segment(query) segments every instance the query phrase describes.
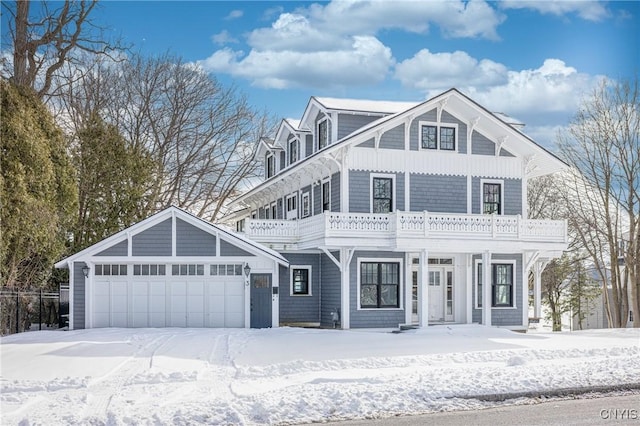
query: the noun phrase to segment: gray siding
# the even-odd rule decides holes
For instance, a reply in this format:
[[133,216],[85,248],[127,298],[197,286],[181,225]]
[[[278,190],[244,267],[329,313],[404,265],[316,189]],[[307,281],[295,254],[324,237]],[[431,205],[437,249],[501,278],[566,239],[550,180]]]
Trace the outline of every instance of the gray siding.
[[319,184],[315,184],[312,186],[313,192],[312,196],[313,202],[313,210],[312,214],[315,215],[322,213],[321,208],[322,210],[322,184],[318,185]]
[[474,131],[472,135],[472,154],[477,155],[495,155],[495,144],[485,136],[481,134],[476,131]]
[[196,227],[180,219],[176,219],[176,256],[216,256],[216,238],[215,236]]
[[503,148],[501,148],[500,152],[500,156],[507,157],[516,157],[508,151]]
[[410,211],[425,211],[447,213],[467,213],[467,182],[466,177],[454,176],[410,174]]
[[404,123],[386,132],[381,136],[379,144],[379,148],[391,149],[395,149],[404,150],[405,145],[404,138],[405,140]]
[[410,129],[410,150],[419,150],[419,131],[420,133],[419,124],[420,121],[426,121],[435,122],[437,118],[437,114],[436,109],[430,111],[417,117],[411,122]]
[[222,239],[220,241],[220,256],[254,256],[254,255],[228,242]]
[[[521,254],[492,254],[492,263],[501,260],[516,260],[514,281],[515,287],[513,294],[514,302],[517,308],[492,308],[491,319],[493,326],[522,326],[523,320],[522,291],[523,291],[522,274],[522,258]],[[473,277],[472,321],[478,323],[482,323],[482,309],[475,309],[477,299],[476,286],[476,259],[481,259],[481,255],[474,255],[473,268],[474,268]]]
[[374,148],[375,146],[375,142],[374,138],[372,138],[362,143],[357,145],[359,147],[370,148]]
[[404,253],[392,252],[368,251],[359,251],[354,254],[350,267],[350,328],[382,328],[397,327],[401,324],[405,324],[405,316],[404,309],[374,309],[358,310],[358,278],[359,272],[357,258],[390,258],[397,259],[401,262],[399,297],[401,306],[405,306],[404,299]]
[[279,170],[283,170],[286,166],[286,155],[284,151],[281,151],[280,154],[280,165]]
[[[350,170],[349,177],[349,212],[358,213],[367,213],[371,211],[371,180],[370,178],[371,172],[367,171]],[[395,210],[404,210],[404,173],[395,173],[395,186],[393,196],[395,204]]]
[[280,265],[279,274],[279,310],[281,323],[320,323],[320,277],[321,273],[320,264],[320,254],[292,254],[284,253],[283,256],[289,260],[290,265],[301,266],[311,266],[310,282],[311,288],[311,296],[295,295],[291,295],[291,270]]
[[85,278],[82,269],[86,264],[83,262],[73,262],[73,269],[74,276],[73,287],[73,329],[85,329]]
[[380,118],[380,116],[354,115],[355,114],[338,114],[338,140],[348,135],[366,125]]
[[96,254],[96,256],[128,256],[128,240],[124,240]]
[[[340,310],[341,302],[341,275],[339,269],[335,263],[324,254],[320,254],[320,286],[321,326],[328,327],[332,327],[331,312],[334,310]],[[338,252],[333,252],[332,254],[338,261],[340,257]]]
[[166,219],[166,220],[133,236],[132,239],[132,252],[133,256],[172,256],[172,219]]
[[[521,179],[502,179],[504,183],[503,193],[504,195],[503,206],[503,210],[502,214],[507,215],[515,215],[522,214],[522,183]],[[482,193],[480,183],[482,178],[478,177],[472,177],[472,214],[481,214],[481,199]]]
[[331,212],[340,212],[341,197],[340,186],[340,172],[334,173],[331,177],[331,182],[330,186],[331,194]]
[[305,157],[312,155],[314,151],[313,136],[312,134],[307,134],[305,137]]

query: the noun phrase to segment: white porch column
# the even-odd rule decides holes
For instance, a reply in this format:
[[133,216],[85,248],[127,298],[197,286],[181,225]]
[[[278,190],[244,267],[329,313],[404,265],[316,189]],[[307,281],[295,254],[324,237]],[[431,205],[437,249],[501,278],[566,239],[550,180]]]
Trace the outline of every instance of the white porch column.
[[541,274],[543,269],[543,265],[540,261],[536,261],[533,267],[534,277],[534,318],[541,318]]
[[272,328],[279,327],[279,291],[281,290],[279,287],[279,266],[278,262],[274,260],[274,268],[273,281],[272,285],[274,288],[278,288],[278,294],[272,294]]
[[473,315],[472,316],[473,302],[473,258],[471,254],[465,255],[466,261],[466,279],[465,283],[466,297],[466,323],[471,325],[472,321]]
[[492,326],[491,313],[491,293],[492,289],[491,270],[491,254],[489,251],[485,251],[482,256],[482,291],[483,295],[482,300],[482,324],[488,326]]
[[409,253],[405,253],[405,275],[404,279],[405,287],[404,296],[405,304],[404,302],[405,312],[405,324],[412,324],[413,320],[412,309],[413,311],[413,299],[412,288],[413,282],[412,261],[412,257]]
[[428,327],[428,250],[421,250],[419,260],[418,295],[419,302],[418,305],[419,327]]
[[342,329],[350,329],[350,263],[355,249],[341,248],[340,251],[341,286],[341,302],[340,323]]

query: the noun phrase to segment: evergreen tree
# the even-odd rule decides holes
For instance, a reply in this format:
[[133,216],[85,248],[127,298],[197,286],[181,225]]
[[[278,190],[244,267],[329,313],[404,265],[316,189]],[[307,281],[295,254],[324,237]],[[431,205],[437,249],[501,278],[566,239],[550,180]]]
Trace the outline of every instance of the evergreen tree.
[[77,203],[77,192],[73,167],[68,157],[63,135],[46,108],[30,88],[16,86],[2,79],[0,83],[1,104],[0,123],[0,285],[21,288],[42,286],[50,274],[54,262],[60,259],[65,250],[65,241]]

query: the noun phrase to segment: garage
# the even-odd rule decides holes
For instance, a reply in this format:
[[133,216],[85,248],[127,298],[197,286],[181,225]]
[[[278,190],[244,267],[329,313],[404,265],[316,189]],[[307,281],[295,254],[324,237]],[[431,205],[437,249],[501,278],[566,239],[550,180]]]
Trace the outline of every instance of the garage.
[[[271,287],[271,283],[276,283],[279,266],[288,266],[286,259],[276,252],[198,218],[178,208],[172,207],[158,214],[57,263],[56,267],[69,268],[71,293],[70,328],[132,327],[185,327],[208,328],[269,327],[278,325],[278,290]],[[257,277],[267,278],[259,281],[268,285],[252,292]]]

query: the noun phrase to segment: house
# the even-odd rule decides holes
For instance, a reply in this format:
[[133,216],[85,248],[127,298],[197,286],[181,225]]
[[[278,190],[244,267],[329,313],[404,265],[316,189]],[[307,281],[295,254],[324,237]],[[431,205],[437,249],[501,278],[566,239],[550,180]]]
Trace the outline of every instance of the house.
[[70,269],[71,327],[276,327],[281,324],[349,328],[388,328],[405,324],[476,323],[519,329],[528,328],[528,272],[534,272],[534,315],[540,317],[540,273],[549,260],[560,256],[567,246],[567,221],[531,220],[527,218],[527,179],[563,170],[565,164],[521,132],[522,124],[491,112],[453,88],[420,104],[311,97],[300,120],[284,119],[273,138],[262,138],[256,154],[265,167],[265,180],[233,201],[234,213],[225,219],[237,229],[231,232],[172,207],[55,264]]
[[76,329],[107,327],[269,327],[279,324],[279,316],[277,286],[279,268],[288,269],[288,261],[277,252],[194,216],[176,207],[170,207],[57,263],[56,268],[69,268],[70,294],[69,328]]
[[396,327],[403,324],[476,323],[519,329],[528,328],[528,273],[534,272],[534,315],[540,317],[540,276],[545,264],[567,248],[567,221],[533,220],[527,218],[527,180],[564,169],[567,165],[523,133],[521,123],[491,112],[453,88],[422,103],[407,103],[311,97],[300,120],[283,119],[273,139],[262,139],[256,156],[264,163],[264,181],[234,200],[235,213],[226,219],[249,239],[272,248],[288,260],[290,267],[279,266],[280,324],[338,326],[344,329],[367,327]]

